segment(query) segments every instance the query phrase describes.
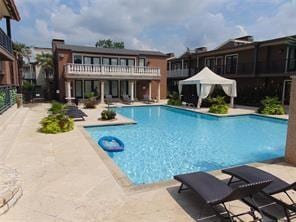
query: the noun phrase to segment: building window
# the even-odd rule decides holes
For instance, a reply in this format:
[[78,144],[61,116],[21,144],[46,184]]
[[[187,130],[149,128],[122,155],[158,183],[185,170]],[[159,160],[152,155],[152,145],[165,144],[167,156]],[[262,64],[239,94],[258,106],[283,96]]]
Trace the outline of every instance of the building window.
[[287,71],[296,71],[296,47],[293,47],[289,48],[288,60],[287,63],[288,61]]
[[206,66],[213,71],[215,71],[214,68],[215,68],[216,60],[215,58],[206,58],[205,63],[206,61]]
[[128,59],[128,66],[135,66],[135,60],[133,59]]
[[78,98],[82,98],[82,80],[76,80],[75,83],[75,97]]
[[92,64],[92,57],[90,57],[84,56],[83,59],[83,63],[86,64]]
[[127,66],[127,59],[121,58],[120,61],[120,65],[123,66]]
[[80,55],[74,55],[74,63],[77,64],[82,64],[82,56]]
[[226,65],[225,70],[225,74],[236,74],[237,70],[238,59],[238,55],[230,55],[225,57],[225,63]]
[[111,65],[112,65],[115,66],[113,65],[118,65],[118,59],[116,58],[111,58]]
[[93,57],[93,64],[96,65],[100,65],[101,63],[101,58],[97,57]]
[[103,58],[103,65],[110,65],[110,58]]
[[0,59],[0,75],[3,74],[3,63]]
[[140,58],[139,61],[139,65],[140,67],[144,67],[145,65],[145,58]]

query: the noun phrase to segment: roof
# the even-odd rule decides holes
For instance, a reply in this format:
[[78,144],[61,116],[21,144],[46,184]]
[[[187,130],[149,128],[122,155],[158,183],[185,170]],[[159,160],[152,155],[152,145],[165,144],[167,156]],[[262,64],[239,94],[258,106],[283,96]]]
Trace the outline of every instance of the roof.
[[179,83],[183,85],[190,84],[198,84],[196,83],[203,84],[233,84],[237,81],[222,77],[218,75],[212,71],[207,67],[204,67],[200,72],[191,77],[184,80],[181,80]]
[[16,6],[14,0],[0,0],[0,19],[4,17],[8,17],[17,21],[20,21],[20,16]]
[[72,50],[70,51],[77,52],[83,52],[92,53],[107,54],[126,55],[136,55],[134,56],[144,55],[159,56],[168,57],[167,55],[159,51],[138,50],[127,49],[109,48],[101,48],[86,46],[71,45],[65,44],[59,44],[58,46],[57,44],[57,49]]

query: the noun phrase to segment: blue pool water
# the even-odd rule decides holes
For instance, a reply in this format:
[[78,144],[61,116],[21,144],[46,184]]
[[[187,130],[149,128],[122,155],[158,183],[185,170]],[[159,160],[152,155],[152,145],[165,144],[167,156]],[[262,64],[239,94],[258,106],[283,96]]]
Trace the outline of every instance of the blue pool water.
[[116,136],[124,142],[125,146],[125,151],[118,153],[108,153],[109,155],[134,184],[147,184],[170,179],[177,174],[198,171],[207,171],[219,169],[240,164],[262,161],[283,156],[287,129],[287,121],[261,117],[253,115],[221,118],[163,106],[150,106],[146,107],[132,107],[118,108],[117,112],[129,118],[136,120],[137,124],[129,125],[98,127],[90,127],[86,129],[96,143],[100,137],[107,136]]

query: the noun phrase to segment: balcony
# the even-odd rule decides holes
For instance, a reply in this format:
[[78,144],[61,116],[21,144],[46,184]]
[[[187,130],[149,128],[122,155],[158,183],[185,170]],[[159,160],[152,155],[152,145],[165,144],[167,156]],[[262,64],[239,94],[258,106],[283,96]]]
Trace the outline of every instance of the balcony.
[[94,65],[78,64],[74,64],[70,63],[65,65],[65,75],[67,78],[84,79],[148,79],[146,80],[155,79],[160,79],[160,68],[146,67],[133,66],[105,65]]
[[174,70],[169,70],[168,73],[168,78],[179,78],[188,77],[189,75],[189,69],[178,69]]
[[0,57],[5,60],[13,60],[13,52],[12,41],[6,33],[0,28]]

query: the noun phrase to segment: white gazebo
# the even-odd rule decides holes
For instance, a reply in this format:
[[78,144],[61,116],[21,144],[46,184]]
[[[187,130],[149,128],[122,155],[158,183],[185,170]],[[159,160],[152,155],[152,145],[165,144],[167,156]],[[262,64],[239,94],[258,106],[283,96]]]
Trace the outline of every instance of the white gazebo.
[[200,108],[203,99],[207,97],[213,92],[215,85],[221,85],[223,89],[226,94],[227,95],[231,97],[231,107],[233,107],[234,103],[234,98],[238,96],[237,95],[236,81],[231,79],[224,78],[218,75],[212,71],[207,67],[204,67],[200,72],[189,78],[184,80],[179,81],[178,90],[179,88],[179,94],[181,95],[183,85],[196,85],[197,90],[197,94],[199,98],[198,101],[197,108]]

